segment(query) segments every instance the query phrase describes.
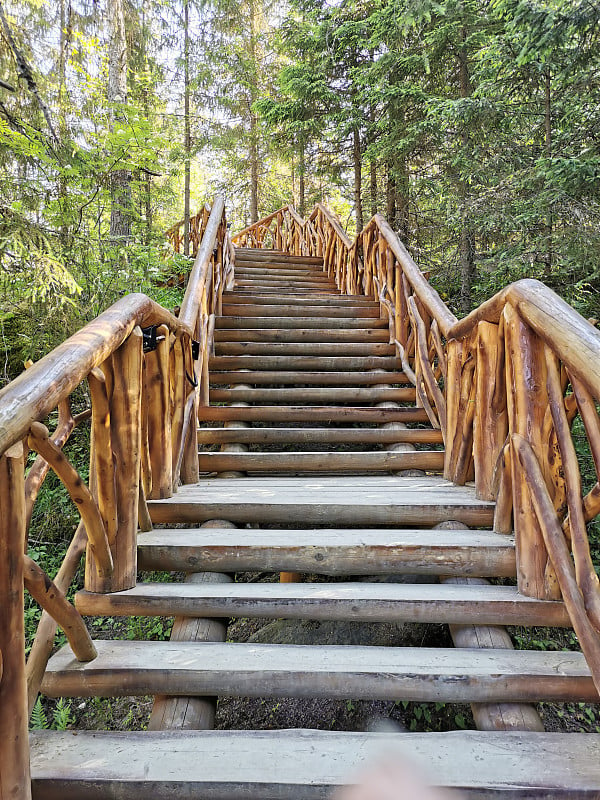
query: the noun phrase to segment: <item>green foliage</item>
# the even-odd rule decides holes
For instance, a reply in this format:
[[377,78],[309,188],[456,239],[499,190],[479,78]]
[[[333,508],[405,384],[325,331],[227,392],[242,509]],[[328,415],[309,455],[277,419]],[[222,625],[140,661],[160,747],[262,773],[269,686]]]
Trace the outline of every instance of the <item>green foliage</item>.
[[68,729],[75,721],[70,701],[60,698],[56,701],[51,710],[51,720],[48,719],[48,710],[42,703],[42,698],[38,697],[32,712],[29,726],[31,730],[48,730],[63,731]]

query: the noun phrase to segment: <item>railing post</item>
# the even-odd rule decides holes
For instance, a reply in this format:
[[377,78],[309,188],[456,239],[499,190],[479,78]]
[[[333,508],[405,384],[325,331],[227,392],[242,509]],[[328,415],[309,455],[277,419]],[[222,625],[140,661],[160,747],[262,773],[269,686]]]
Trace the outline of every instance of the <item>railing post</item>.
[[114,565],[113,575],[109,578],[100,578],[96,572],[93,555],[88,546],[86,562],[86,590],[100,592],[111,592],[132,588],[136,585],[138,511],[141,453],[142,344],[143,336],[140,328],[136,327],[130,336],[112,355],[112,373],[111,378],[112,390],[109,395],[110,415],[110,428],[115,474],[115,488],[117,525],[115,535],[109,538]]
[[478,325],[476,345],[477,349],[475,413],[473,428],[473,448],[476,489],[479,498],[487,500],[496,500],[495,476],[499,457],[505,444],[508,428],[506,401],[506,386],[504,366],[504,332],[498,325],[482,321]]
[[172,496],[172,456],[169,357],[170,349],[170,332],[166,324],[157,328],[157,349],[146,354],[145,359],[145,401],[148,411],[148,446],[151,466],[152,484],[149,499],[162,499]]
[[[506,374],[509,433],[521,435],[530,445],[540,464],[547,464],[548,440],[544,441],[544,419],[549,403],[546,381],[546,366],[543,342],[520,317],[518,312],[508,303],[503,312],[506,341]],[[542,599],[560,599],[560,591],[554,570],[550,562],[528,485],[528,476],[515,453],[511,459],[514,521],[516,540],[518,590],[525,595]]]
[[31,789],[29,759],[27,695],[26,685],[23,582],[23,567],[26,533],[26,518],[24,480],[24,445],[20,442],[8,449],[0,458],[0,652],[2,659],[2,673],[0,681],[0,797],[12,800],[31,800]]

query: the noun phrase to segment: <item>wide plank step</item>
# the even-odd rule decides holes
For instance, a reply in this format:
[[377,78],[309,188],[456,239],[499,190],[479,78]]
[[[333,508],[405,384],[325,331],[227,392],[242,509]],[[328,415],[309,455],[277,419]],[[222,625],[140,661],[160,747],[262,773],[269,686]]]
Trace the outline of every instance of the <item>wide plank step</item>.
[[282,370],[330,371],[335,372],[357,370],[361,371],[370,370],[384,370],[399,371],[402,366],[400,358],[388,356],[326,356],[241,355],[237,356],[215,356],[209,359],[209,370],[241,369]]
[[390,401],[403,403],[415,401],[416,393],[413,386],[397,388],[367,387],[322,387],[248,388],[236,387],[224,389],[220,388],[210,388],[210,402],[243,402],[254,403],[258,402],[272,404],[281,403],[286,404],[315,403],[330,404],[336,402],[353,404]]
[[389,329],[387,320],[371,317],[357,316],[353,318],[348,317],[344,314],[340,317],[328,316],[301,316],[297,317],[285,316],[255,316],[241,315],[237,316],[217,317],[215,326],[222,329],[229,328],[237,329],[244,328],[313,328],[323,329],[332,328],[382,328]]
[[411,469],[442,471],[444,464],[444,455],[443,451],[375,452],[279,452],[257,453],[200,452],[199,457],[199,472],[220,472],[234,470],[249,472],[370,472],[387,472]]
[[422,444],[427,443],[443,443],[441,430],[420,428],[399,430],[391,428],[344,428],[264,427],[252,428],[198,428],[197,435],[199,445],[239,443],[245,444],[318,443],[389,444],[404,443]]
[[248,571],[288,571],[331,575],[438,574],[461,576],[513,577],[516,573],[514,542],[512,537],[490,531],[407,529],[299,529],[194,529],[160,529],[138,534],[138,567],[144,570],[231,572]]
[[38,731],[30,733],[33,800],[79,800],[83,797],[134,800],[170,800],[174,798],[213,800],[325,800],[337,787],[355,782],[357,773],[371,767],[387,753],[395,760],[408,759],[438,787],[463,792],[470,798],[513,800],[555,800],[591,800],[600,797],[600,771],[598,767],[600,735],[514,732],[367,733],[290,730],[282,731],[179,731],[138,733],[94,731]]
[[262,385],[266,384],[279,385],[355,386],[366,386],[382,384],[410,384],[409,380],[404,373],[384,371],[377,372],[371,371],[336,372],[318,371],[304,371],[300,374],[296,371],[242,370],[221,371],[213,370],[209,373],[212,385],[235,384]]
[[200,409],[200,419],[204,422],[218,421],[277,422],[290,423],[294,422],[331,423],[339,424],[354,423],[373,423],[382,424],[390,422],[429,422],[426,410],[417,407],[397,408],[327,406],[298,406],[262,405],[260,406],[207,406]]
[[570,620],[562,602],[539,600],[520,595],[515,587],[441,584],[347,583],[243,583],[229,584],[139,583],[132,589],[105,594],[80,591],[75,596],[76,607],[83,615],[120,616],[248,617],[377,622],[401,622],[570,627]]
[[395,357],[396,353],[394,346],[387,343],[323,342],[299,342],[291,343],[269,342],[226,342],[216,341],[215,346],[215,355],[289,355],[358,357],[383,356]]
[[223,315],[232,316],[252,316],[263,317],[267,316],[282,317],[315,317],[326,316],[330,318],[350,318],[355,319],[380,318],[379,309],[361,305],[355,306],[329,306],[323,307],[319,305],[312,306],[309,301],[302,304],[282,305],[258,304],[250,306],[245,304],[235,304],[228,302],[223,302]]
[[389,332],[382,329],[372,329],[368,328],[364,330],[356,329],[309,329],[295,328],[291,329],[277,328],[262,328],[258,329],[215,329],[214,342],[252,341],[275,342],[378,342],[389,343]]
[[41,688],[43,693],[52,697],[135,696],[157,694],[201,696],[310,697],[467,703],[472,702],[528,702],[545,701],[598,702],[599,698],[583,655],[577,652],[420,648],[406,647],[246,644],[198,642],[112,641],[95,641],[98,655],[92,662],[78,662],[69,646],[64,647],[50,659]]

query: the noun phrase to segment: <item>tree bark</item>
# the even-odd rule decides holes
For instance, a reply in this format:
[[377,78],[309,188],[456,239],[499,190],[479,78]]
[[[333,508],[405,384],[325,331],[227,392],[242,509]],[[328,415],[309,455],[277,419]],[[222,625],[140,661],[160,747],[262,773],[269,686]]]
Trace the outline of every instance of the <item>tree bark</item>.
[[185,159],[184,182],[184,254],[189,257],[190,251],[190,189],[191,167],[191,137],[190,114],[190,81],[189,48],[189,5],[188,0],[184,0],[184,149]]
[[354,196],[356,224],[357,232],[361,231],[363,227],[362,190],[362,157],[360,136],[360,132],[357,125],[353,129],[353,153],[354,175]]
[[[127,56],[123,0],[108,0],[109,42],[108,76],[107,87],[107,98],[110,103],[123,104],[127,101]],[[110,237],[114,242],[125,241],[130,238],[131,230],[132,207],[131,194],[131,172],[127,169],[121,168],[113,170],[110,181],[111,189],[111,204]],[[120,118],[117,113],[116,119]]]
[[[475,273],[475,257],[474,234],[469,220],[468,199],[468,188],[466,182],[461,179],[459,183],[459,190],[461,206],[461,216],[462,222],[459,237],[459,258],[461,282],[460,299],[461,311],[466,314],[471,310],[472,298],[471,292]],[[466,98],[472,96],[472,86],[469,73],[468,56],[465,44],[467,36],[467,31],[464,27],[461,32],[462,45],[459,51],[459,81],[461,98]],[[461,135],[463,149],[469,148],[469,132],[465,126]]]

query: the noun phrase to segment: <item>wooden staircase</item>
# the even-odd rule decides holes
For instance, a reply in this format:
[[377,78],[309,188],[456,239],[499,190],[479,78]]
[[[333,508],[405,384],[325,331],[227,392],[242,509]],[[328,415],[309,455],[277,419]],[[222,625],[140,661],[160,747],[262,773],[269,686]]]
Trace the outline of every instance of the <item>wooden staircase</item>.
[[[387,752],[403,752],[424,768],[434,784],[480,798],[600,798],[600,735],[545,733],[529,703],[540,701],[598,702],[598,694],[581,653],[514,651],[494,626],[571,626],[563,603],[524,596],[513,583],[516,567],[513,536],[492,532],[494,503],[477,499],[473,485],[458,486],[443,479],[442,432],[432,427],[389,339],[387,320],[381,318],[378,301],[340,294],[318,258],[237,248],[234,285],[223,295],[222,316],[217,317],[210,369],[210,405],[201,409],[198,433],[200,480],[148,505],[155,528],[138,536],[138,568],[195,574],[186,582],[138,582],[134,588],[107,594],[79,591],[75,604],[84,615],[151,615],[198,621],[196,633],[168,642],[97,641],[98,657],[87,664],[77,661],[68,645],[51,658],[42,687],[46,695],[80,697],[146,695],[198,698],[229,696],[345,698],[480,704],[481,730],[434,734],[311,731],[237,731],[189,730],[203,725],[192,711],[168,730],[135,733],[93,732],[35,733],[32,737],[32,773],[35,798],[214,798],[220,800],[304,800],[327,797],[333,788],[353,780],[356,768]],[[254,645],[211,640],[209,620],[239,617],[437,623],[450,624],[456,648]],[[283,573],[284,582],[231,582],[228,574],[252,571]],[[369,581],[369,576],[429,576],[393,582]]]

